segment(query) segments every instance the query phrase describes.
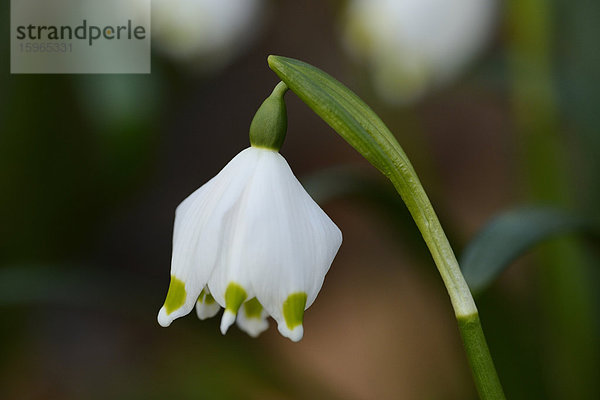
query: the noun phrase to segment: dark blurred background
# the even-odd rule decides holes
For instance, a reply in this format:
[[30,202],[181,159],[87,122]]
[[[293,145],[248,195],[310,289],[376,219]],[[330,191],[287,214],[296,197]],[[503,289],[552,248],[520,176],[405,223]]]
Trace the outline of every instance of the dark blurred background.
[[[177,1],[153,3],[153,55],[151,75],[11,75],[9,69],[9,1],[0,6],[0,156],[0,399],[473,399],[477,398],[446,292],[412,220],[378,173],[292,93],[286,95],[290,128],[281,154],[344,233],[344,242],[315,304],[306,312],[304,339],[296,345],[278,334],[274,325],[256,340],[233,328],[225,337],[218,332],[218,318],[201,322],[191,314],[163,330],[155,320],[168,288],[173,214],[180,201],[218,172],[237,153],[248,145],[247,133],[253,114],[278,81],[265,60],[272,53],[302,59],[330,73],[358,93],[383,119],[411,158],[457,254],[492,216],[524,204],[551,204],[597,219],[600,194],[600,51],[600,3],[590,0],[442,1],[438,0],[316,1]],[[477,300],[486,336],[508,399],[598,399],[598,260],[591,247],[575,236],[547,242],[516,262]],[[192,7],[213,22],[188,34],[199,40],[177,54],[166,32],[176,21],[167,10]],[[224,40],[206,43],[211,28]]]

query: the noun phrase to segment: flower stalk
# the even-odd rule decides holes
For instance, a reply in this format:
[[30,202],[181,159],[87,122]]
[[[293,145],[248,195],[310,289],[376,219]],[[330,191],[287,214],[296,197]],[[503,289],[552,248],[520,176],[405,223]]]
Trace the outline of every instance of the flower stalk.
[[[403,152],[395,155],[403,157],[407,163],[406,168],[397,167],[387,174],[406,204],[429,249],[446,288],[452,304],[469,364],[471,368],[477,390],[482,400],[500,400],[505,398],[483,331],[478,312],[474,300],[460,269],[454,253],[436,214],[425,191],[408,160]],[[391,145],[387,150],[392,154],[396,151]]]
[[483,332],[474,300],[461,272],[456,258],[427,195],[406,155],[393,135],[377,115],[357,96],[345,86],[324,72],[304,62],[279,56],[269,56],[268,61],[270,67],[291,90],[353,147],[390,180],[404,201],[427,245],[449,294],[479,396],[483,400],[500,400],[505,398]]

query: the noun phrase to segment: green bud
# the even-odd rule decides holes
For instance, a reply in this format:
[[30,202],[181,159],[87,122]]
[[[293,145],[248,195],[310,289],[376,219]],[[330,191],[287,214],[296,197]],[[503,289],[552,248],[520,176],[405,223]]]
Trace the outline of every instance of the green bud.
[[262,104],[256,113],[251,123],[250,130],[250,142],[252,146],[265,148],[278,151],[281,147],[285,138],[287,127],[287,117],[286,106],[284,100],[284,96],[288,89],[284,82],[280,82],[274,89],[272,93]]

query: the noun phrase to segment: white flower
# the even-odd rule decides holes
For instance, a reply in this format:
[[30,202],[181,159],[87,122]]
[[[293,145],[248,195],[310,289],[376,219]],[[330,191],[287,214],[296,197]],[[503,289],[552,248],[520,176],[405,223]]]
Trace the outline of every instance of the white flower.
[[194,70],[214,70],[226,64],[252,42],[260,28],[265,12],[266,5],[264,0],[152,0],[152,41],[159,51],[176,60],[193,64]]
[[490,38],[497,7],[497,0],[352,0],[346,10],[344,36],[347,47],[353,55],[365,62],[373,76],[375,88],[385,100],[395,103],[406,103],[418,100],[427,92],[454,79],[483,47]]
[[314,301],[322,285],[325,276],[341,244],[342,235],[339,229],[311,198],[295,177],[284,158],[275,150],[250,146],[241,152],[216,176],[193,193],[177,207],[175,221],[170,285],[165,305],[159,310],[158,321],[162,326],[169,326],[173,320],[189,313],[194,306],[200,319],[215,316],[221,307],[225,308],[221,323],[222,334],[237,320],[238,327],[255,337],[268,327],[267,315],[274,318],[282,335],[298,342],[303,336],[303,313]]

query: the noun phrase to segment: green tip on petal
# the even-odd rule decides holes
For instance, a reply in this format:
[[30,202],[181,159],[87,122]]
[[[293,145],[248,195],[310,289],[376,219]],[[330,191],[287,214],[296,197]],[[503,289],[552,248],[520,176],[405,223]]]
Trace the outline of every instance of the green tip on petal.
[[213,297],[209,292],[208,294],[204,288],[198,298],[198,302],[203,303],[207,305],[210,305],[214,303],[215,301]]
[[287,131],[287,113],[284,96],[288,89],[286,83],[280,82],[275,88],[272,93],[262,104],[256,113],[251,123],[250,130],[250,142],[253,147],[265,148],[277,151],[281,148]]
[[222,317],[221,322],[220,329],[223,334],[225,334],[230,326],[235,322],[236,316],[239,309],[247,297],[246,291],[239,285],[235,283],[229,283],[229,284],[225,292],[225,311]]
[[215,300],[211,294],[206,294],[203,300],[205,304],[209,305],[215,303]]
[[292,330],[303,323],[303,317],[307,299],[307,294],[303,292],[298,292],[290,295],[288,297],[283,304],[283,314],[287,327]]
[[246,317],[249,318],[261,318],[263,308],[259,301],[255,298],[251,298],[248,302],[244,303],[244,312]]
[[236,314],[240,307],[247,297],[246,291],[239,285],[235,283],[230,283],[227,288],[225,294],[225,305],[226,310],[230,311]]
[[166,300],[165,301],[164,306],[167,315],[178,309],[185,304],[186,295],[185,284],[180,280],[174,276],[171,276],[171,279]]

